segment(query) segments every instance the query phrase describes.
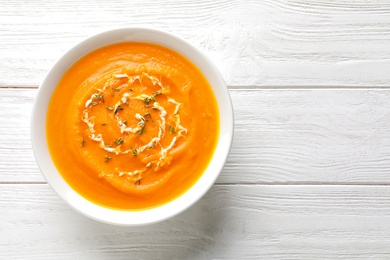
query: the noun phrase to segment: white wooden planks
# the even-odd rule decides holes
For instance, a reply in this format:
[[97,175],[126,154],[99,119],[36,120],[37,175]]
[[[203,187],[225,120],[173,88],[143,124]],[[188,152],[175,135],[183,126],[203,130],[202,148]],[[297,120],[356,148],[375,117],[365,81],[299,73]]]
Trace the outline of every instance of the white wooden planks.
[[347,90],[343,89],[269,90],[258,90],[249,91],[231,91],[235,110],[235,138],[230,159],[226,167],[226,175],[232,176],[232,180],[244,180],[248,182],[297,182],[320,183],[326,182],[335,183],[389,183],[390,179],[389,170],[390,164],[390,126],[387,119],[390,113],[389,94],[388,90]]
[[[0,259],[283,259],[390,259],[390,124],[388,119],[390,112],[390,4],[387,0],[327,1],[276,0],[254,1],[227,0],[125,1],[28,0],[24,1],[1,1],[0,9]],[[180,215],[168,221],[146,227],[125,228],[106,225],[87,219],[68,207],[45,183],[32,154],[30,138],[29,119],[37,85],[55,60],[74,44],[95,33],[112,28],[135,26],[161,29],[184,38],[208,55],[218,67],[229,86],[235,111],[235,137],[230,157],[217,183],[201,201]]]
[[34,157],[31,145],[30,128],[30,117],[32,110],[34,97],[36,93],[36,89],[12,89],[0,88],[0,182],[26,182],[37,181],[42,182],[44,179],[39,170]]
[[390,5],[386,0],[363,1],[279,1],[231,1],[227,0],[211,1],[159,1],[143,0],[127,1],[123,0],[111,1],[82,1],[68,0],[52,1],[31,0],[27,1],[4,1],[0,6],[0,43],[0,85],[11,86],[37,85],[55,60],[73,45],[86,37],[105,30],[120,27],[146,27],[160,29],[173,33],[187,40],[204,52],[214,61],[229,85],[236,86],[383,86],[390,86],[390,50],[388,46],[390,39]]
[[369,186],[347,186],[231,185],[217,185],[198,203],[183,213],[168,221],[144,227],[116,227],[92,221],[74,211],[62,202],[46,184],[0,185],[0,229],[2,234],[8,234],[0,236],[0,259],[7,259],[157,259],[307,259],[389,259],[390,253],[390,187],[386,186],[373,187]]
[[[390,114],[390,89],[302,89],[298,90],[278,89],[230,89],[235,113],[235,135],[231,153],[218,183],[303,183],[321,184],[325,183],[352,184],[356,183],[367,184],[390,184],[390,123],[388,119]],[[29,119],[36,89],[0,89],[0,182],[25,182],[44,181],[33,157],[30,140]]]

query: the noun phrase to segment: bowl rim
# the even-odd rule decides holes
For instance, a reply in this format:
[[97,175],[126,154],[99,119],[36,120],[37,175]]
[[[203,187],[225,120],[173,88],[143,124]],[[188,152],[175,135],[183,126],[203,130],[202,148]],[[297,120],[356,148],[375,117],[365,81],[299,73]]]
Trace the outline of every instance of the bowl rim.
[[[73,209],[88,217],[104,223],[125,226],[136,226],[156,223],[174,217],[196,203],[211,188],[222,171],[228,157],[232,145],[234,132],[234,120],[233,107],[227,86],[218,70],[209,58],[189,43],[174,35],[160,30],[138,27],[126,27],[104,31],[89,37],[76,44],[62,55],[50,68],[39,86],[38,92],[34,101],[30,123],[32,148],[37,162],[42,174],[51,188]],[[105,46],[120,42],[145,42],[152,43],[167,47],[179,53],[195,64],[209,82],[217,100],[220,120],[219,138],[212,158],[207,168],[198,181],[179,197],[165,204],[150,209],[133,211],[128,211],[112,209],[92,203],[80,195],[68,185],[54,165],[48,150],[46,135],[46,115],[51,97],[59,81],[67,70],[76,62],[88,53]]]

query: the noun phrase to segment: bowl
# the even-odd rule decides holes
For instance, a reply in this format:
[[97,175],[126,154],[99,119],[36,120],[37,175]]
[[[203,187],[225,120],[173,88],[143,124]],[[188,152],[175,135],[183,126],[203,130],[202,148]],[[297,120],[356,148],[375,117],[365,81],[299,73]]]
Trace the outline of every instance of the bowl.
[[[86,216],[101,222],[117,225],[131,226],[151,224],[168,219],[182,212],[198,201],[212,186],[221,172],[227,159],[232,144],[234,123],[232,105],[228,90],[218,70],[208,58],[195,48],[185,41],[168,33],[151,29],[141,28],[121,28],[104,32],[86,39],[73,47],[60,58],[49,71],[40,85],[33,108],[31,120],[31,135],[34,154],[41,171],[51,188],[72,208]],[[208,81],[216,97],[220,118],[220,131],[215,151],[210,163],[201,177],[192,187],[181,196],[166,204],[150,209],[135,211],[126,211],[106,208],[93,203],[83,197],[71,188],[63,178],[53,163],[49,150],[46,135],[46,118],[50,99],[58,83],[69,68],[82,57],[95,50],[105,46],[121,42],[144,42],[156,44],[167,47],[181,54],[197,66]]]

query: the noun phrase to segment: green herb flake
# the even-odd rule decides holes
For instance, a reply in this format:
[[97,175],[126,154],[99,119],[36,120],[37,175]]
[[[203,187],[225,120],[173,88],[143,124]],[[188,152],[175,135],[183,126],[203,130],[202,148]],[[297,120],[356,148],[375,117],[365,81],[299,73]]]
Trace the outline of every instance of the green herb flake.
[[118,88],[113,88],[112,89],[114,92],[118,92],[122,89]]
[[82,138],[81,145],[82,146],[84,146],[86,142],[84,139],[85,138]]
[[145,99],[143,100],[145,104],[149,104],[151,100],[152,101],[155,102],[155,101],[154,97],[145,97],[147,98],[143,98]]
[[137,156],[138,154],[138,150],[134,148],[130,147],[132,149],[133,155],[133,156]]
[[117,112],[120,110],[124,110],[123,109],[120,105],[116,105],[114,109],[114,115],[118,113]]
[[135,181],[134,184],[136,185],[140,185],[140,180],[142,179],[139,179]]
[[91,103],[93,107],[94,106],[95,106],[99,103],[97,102],[93,102]]
[[141,128],[138,133],[139,136],[143,134],[145,131],[145,127],[144,123],[141,127]]
[[109,111],[113,111],[115,109],[111,107],[107,107],[107,108]]
[[92,99],[96,99],[97,100],[102,98],[102,96],[98,94],[93,94],[92,97]]
[[144,118],[149,117],[151,119],[152,118],[150,113],[149,112],[144,114]]
[[112,159],[112,157],[107,155],[105,155],[105,162],[107,162]]
[[170,126],[170,130],[169,128],[170,134],[171,134],[175,133],[175,129],[171,124]]
[[120,138],[119,138],[115,140],[114,139],[114,143],[115,143],[119,145],[123,144],[124,143],[124,139]]
[[100,125],[105,126],[107,125],[107,123],[103,123]]

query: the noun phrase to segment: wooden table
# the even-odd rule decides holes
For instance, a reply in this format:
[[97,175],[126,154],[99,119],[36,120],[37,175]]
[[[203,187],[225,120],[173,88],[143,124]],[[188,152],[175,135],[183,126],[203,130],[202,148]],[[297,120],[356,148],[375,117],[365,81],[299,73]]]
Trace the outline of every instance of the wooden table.
[[[282,0],[249,1],[123,0],[112,1],[40,0],[6,0],[0,2],[0,259],[288,259],[390,259],[390,2],[383,0],[332,1]],[[235,112],[235,136],[230,156],[220,177],[207,195],[191,208],[173,219],[149,226],[127,228],[107,225],[88,219],[68,207],[46,183],[34,159],[30,139],[29,118],[39,83],[54,61],[73,45],[91,35],[111,28],[140,26],[164,30],[185,39],[205,53],[214,61],[228,85]]]

